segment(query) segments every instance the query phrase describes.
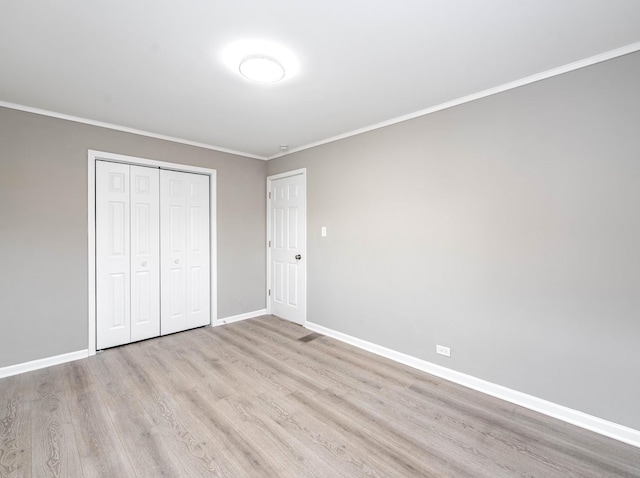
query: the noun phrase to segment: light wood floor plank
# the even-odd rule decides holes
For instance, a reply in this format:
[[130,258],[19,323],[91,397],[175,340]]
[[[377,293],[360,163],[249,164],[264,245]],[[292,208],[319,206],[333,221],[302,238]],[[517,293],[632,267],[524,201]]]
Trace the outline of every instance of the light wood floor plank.
[[195,477],[203,476],[230,477],[239,476],[239,467],[225,456],[223,450],[216,447],[209,437],[209,431],[201,419],[193,419],[192,414],[188,413],[172,398],[172,394],[168,393],[164,395],[154,395],[145,397],[145,408],[151,408],[151,413],[156,424],[155,430],[163,442],[166,452],[187,471],[184,476]]
[[279,377],[271,370],[263,364],[245,356],[241,351],[221,338],[218,331],[210,328],[206,333],[196,337],[201,341],[201,346],[222,354],[224,364],[221,368],[226,369],[226,375],[235,388],[251,393],[257,394],[266,392],[282,396],[291,393],[295,387],[288,388],[286,381]]
[[255,402],[241,395],[237,395],[221,400],[217,405],[226,416],[238,426],[254,445],[264,448],[275,460],[279,462],[284,470],[295,470],[295,476],[314,477],[322,478],[329,476],[344,476],[328,463],[322,459],[301,442],[276,423],[256,406]]
[[[316,364],[326,367],[341,377],[342,383],[351,389],[356,388],[365,388],[375,392],[381,392],[385,386],[380,380],[379,374],[377,374],[368,368],[361,368],[353,367],[348,361],[344,361],[340,355],[331,355],[298,340],[302,335],[294,329],[291,334],[296,339],[288,339],[283,343],[275,338],[275,342],[281,350],[290,349],[301,355],[307,363]],[[277,326],[272,328],[272,322],[249,321],[249,330],[254,331],[271,341],[279,334]],[[301,327],[293,324],[292,324],[296,329]],[[252,328],[254,324],[258,326]],[[261,328],[260,332],[256,331]]]
[[[131,348],[120,354],[102,353],[95,362],[101,364],[95,374],[104,374],[107,379],[102,390],[114,423],[123,428],[118,431],[124,436],[123,441],[135,441],[135,435],[131,435],[130,420],[120,415],[119,409],[124,409],[127,414],[134,414],[133,421],[140,421],[134,416],[146,417],[146,426],[139,423],[134,427],[151,449],[144,457],[133,457],[132,466],[138,476],[158,476],[157,472],[163,471],[168,476],[211,477],[235,477],[215,454],[210,453],[205,442],[199,437],[194,424],[185,424],[181,418],[177,406],[166,398],[180,391],[172,386],[177,381],[160,374],[156,360],[148,362],[146,367],[138,367],[138,360],[145,348],[154,347],[153,340],[136,344],[138,351]],[[112,373],[121,376],[121,386],[115,386],[110,379]],[[171,463],[168,468],[156,468],[163,461]],[[155,462],[149,465],[144,462],[149,459],[149,455],[156,457]],[[137,454],[140,447],[130,445],[127,450],[135,449]],[[120,392],[127,391],[128,396]],[[155,470],[150,475],[148,470]]]
[[313,382],[313,388],[318,387],[323,390],[330,387],[336,394],[348,393],[360,384],[357,380],[353,380],[350,376],[340,373],[335,364],[328,364],[320,353],[311,358],[307,353],[310,349],[302,344],[293,344],[272,343],[269,336],[259,329],[244,327],[227,327],[228,331],[251,346],[254,351],[262,351],[262,358],[289,368],[298,377],[309,377]]
[[[475,439],[482,442],[493,441],[502,442],[514,451],[528,456],[528,467],[532,467],[536,462],[558,463],[556,475],[548,471],[548,476],[634,476],[640,468],[636,466],[629,468],[623,465],[628,461],[622,456],[611,452],[593,453],[593,450],[609,450],[612,444],[618,454],[622,451],[617,442],[560,421],[550,419],[542,415],[512,404],[483,395],[479,397],[477,393],[454,384],[444,384],[438,393],[434,393],[425,387],[420,387],[415,385],[404,391],[399,390],[394,392],[394,398],[406,408],[421,417],[427,417],[429,413],[436,413],[444,424],[454,425],[463,429],[468,433],[478,430],[480,434]],[[570,468],[563,471],[563,463],[570,463]],[[590,470],[599,470],[595,475]],[[629,449],[623,445],[622,450]],[[597,473],[611,473],[603,475]]]
[[[513,453],[512,443],[486,440],[486,436],[481,440],[474,439],[472,426],[466,423],[462,430],[449,426],[448,422],[456,418],[449,415],[444,421],[439,413],[433,418],[427,415],[414,414],[404,406],[387,395],[374,396],[366,392],[356,390],[350,394],[339,398],[348,411],[370,417],[386,429],[390,430],[396,441],[408,442],[437,456],[448,455],[456,462],[465,464],[466,471],[458,470],[455,475],[493,478],[526,477],[537,473],[541,476],[549,476],[548,469],[530,458],[536,458],[531,452],[526,453],[529,460],[526,472],[520,465],[518,455]],[[511,455],[509,460],[497,462],[491,456],[495,454],[502,456]],[[332,401],[336,401],[339,397],[332,397]]]
[[254,446],[241,430],[217,407],[217,403],[210,402],[206,392],[196,388],[175,396],[176,403],[182,411],[184,409],[192,422],[200,421],[203,426],[202,430],[212,447],[227,457],[236,469],[236,476],[283,476],[279,464],[263,451],[263,446]]
[[180,476],[186,474],[178,462],[172,461],[166,452],[162,435],[155,433],[156,429],[137,396],[133,394],[114,397],[105,402],[114,426],[126,450],[135,450],[135,453],[128,453],[130,461],[136,475],[141,478],[152,478],[160,476]]
[[79,394],[72,392],[68,398],[70,402],[70,411],[82,467],[84,478],[124,476],[136,476],[130,462],[130,457],[123,446],[121,440],[113,426],[107,408],[96,390]]
[[332,426],[328,423],[314,411],[306,412],[300,403],[296,403],[291,397],[276,397],[263,394],[258,397],[260,409],[272,418],[275,422],[325,461],[333,465],[334,470],[347,476],[377,477],[392,476],[409,476],[396,473],[394,465],[387,465],[383,459],[372,453],[370,449],[364,446],[350,433]]
[[106,350],[91,358],[0,380],[0,478],[59,477],[220,477],[323,477],[586,478],[615,477],[640,478],[640,450],[385,359],[324,336],[301,342],[311,331],[274,317],[267,316],[218,327],[207,327]]
[[33,476],[59,478],[73,476],[84,477],[74,431],[71,415],[65,393],[64,366],[54,366],[31,373],[33,390],[38,396],[31,405],[32,466]]
[[274,357],[267,349],[258,346],[258,342],[252,338],[245,335],[234,333],[232,326],[228,328],[221,328],[215,332],[226,342],[232,345],[241,352],[243,356],[248,357],[262,364],[272,374],[278,377],[287,388],[288,390],[295,391],[302,388],[316,393],[333,384],[325,381],[322,376],[309,376],[309,371],[301,371],[291,366],[279,357]]
[[15,478],[31,476],[31,458],[32,454],[30,416],[32,402],[28,399],[30,394],[28,375],[24,375],[12,377],[0,380],[0,478]]

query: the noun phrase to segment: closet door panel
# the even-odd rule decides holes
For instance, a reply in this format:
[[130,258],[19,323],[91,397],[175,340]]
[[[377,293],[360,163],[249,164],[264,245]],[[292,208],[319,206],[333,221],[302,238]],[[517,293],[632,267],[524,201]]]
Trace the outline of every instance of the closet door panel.
[[160,263],[159,200],[159,169],[131,165],[130,174],[131,232],[131,342],[158,336],[160,335]]
[[160,170],[160,202],[161,246],[161,334],[164,335],[186,329],[188,328],[185,297],[186,293],[186,217],[187,197],[184,181],[178,172]]
[[161,237],[166,239],[161,240],[161,335],[210,324],[209,263],[209,177],[202,175],[160,170],[160,183]]
[[209,177],[204,175],[188,174],[186,179],[188,183],[188,194],[187,203],[188,207],[187,252],[188,273],[187,278],[187,289],[189,293],[187,299],[187,318],[191,328],[210,324],[210,241],[209,220],[210,216],[209,207],[210,202],[209,193]]
[[124,344],[131,341],[130,326],[130,199],[129,191],[130,166],[122,164],[96,161],[96,281],[97,291],[96,298],[97,340],[96,345],[98,349]]

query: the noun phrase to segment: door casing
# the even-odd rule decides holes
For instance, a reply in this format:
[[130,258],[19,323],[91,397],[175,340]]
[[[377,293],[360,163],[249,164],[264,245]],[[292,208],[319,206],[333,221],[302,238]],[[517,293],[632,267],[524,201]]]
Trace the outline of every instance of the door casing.
[[100,160],[186,172],[204,174],[210,176],[210,205],[209,209],[210,219],[210,307],[211,325],[218,325],[217,308],[217,265],[216,202],[216,170],[212,169],[135,157],[93,150],[88,150],[88,271],[88,352],[90,356],[96,354],[96,237],[95,233],[96,223],[95,203],[96,199],[95,177],[96,171],[96,161]]

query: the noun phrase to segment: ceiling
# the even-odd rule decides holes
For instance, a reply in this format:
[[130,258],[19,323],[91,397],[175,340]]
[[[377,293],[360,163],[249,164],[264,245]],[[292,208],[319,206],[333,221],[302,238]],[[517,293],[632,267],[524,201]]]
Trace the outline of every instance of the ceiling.
[[[343,0],[304,1],[296,0],[1,0],[0,5],[0,101],[140,130],[265,159],[281,154],[280,145],[287,144],[290,152],[342,135],[419,112],[470,95],[622,47],[632,52],[640,48],[640,0]],[[223,62],[225,47],[245,39],[259,39],[283,45],[297,57],[299,72],[277,84],[263,85],[246,80]]]

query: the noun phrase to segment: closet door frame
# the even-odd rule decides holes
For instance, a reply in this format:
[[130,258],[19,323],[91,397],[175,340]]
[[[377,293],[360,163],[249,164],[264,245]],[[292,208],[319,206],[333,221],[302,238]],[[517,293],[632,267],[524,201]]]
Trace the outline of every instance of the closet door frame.
[[209,175],[210,200],[209,209],[210,245],[210,325],[219,325],[217,314],[217,265],[216,202],[216,170],[182,164],[166,162],[100,151],[88,150],[88,303],[88,352],[90,356],[96,353],[96,216],[96,161],[100,160],[183,172]]

